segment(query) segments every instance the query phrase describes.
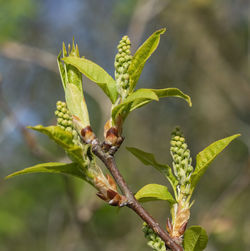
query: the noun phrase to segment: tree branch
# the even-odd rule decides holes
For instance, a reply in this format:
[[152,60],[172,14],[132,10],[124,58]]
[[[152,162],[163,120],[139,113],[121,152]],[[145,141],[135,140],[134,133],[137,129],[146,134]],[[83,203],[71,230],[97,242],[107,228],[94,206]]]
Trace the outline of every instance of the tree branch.
[[104,152],[101,147],[97,139],[95,139],[92,143],[92,150],[95,155],[102,161],[110,172],[120,188],[123,193],[126,197],[127,198],[127,202],[126,206],[130,208],[153,229],[155,233],[161,237],[161,238],[165,243],[167,247],[171,248],[172,251],[183,251],[183,248],[174,241],[167,232],[162,229],[159,225],[139,203],[134,197],[133,194],[127,185],[124,179],[116,166],[116,162],[115,161],[114,156]]

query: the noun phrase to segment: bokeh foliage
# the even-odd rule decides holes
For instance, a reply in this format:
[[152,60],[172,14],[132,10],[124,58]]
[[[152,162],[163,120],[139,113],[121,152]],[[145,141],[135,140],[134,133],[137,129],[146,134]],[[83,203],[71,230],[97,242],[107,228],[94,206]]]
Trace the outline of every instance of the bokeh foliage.
[[[175,86],[191,96],[193,104],[192,108],[187,107],[185,103],[178,100],[170,99],[154,103],[131,114],[127,120],[125,128],[125,142],[117,157],[118,163],[121,171],[134,191],[149,183],[165,184],[159,174],[152,169],[143,165],[125,151],[125,146],[134,146],[155,154],[163,164],[169,161],[170,134],[175,125],[180,125],[185,132],[191,151],[195,154],[215,140],[240,132],[243,136],[236,140],[212,166],[200,182],[194,195],[196,202],[192,210],[191,224],[196,225],[200,224],[209,231],[210,236],[207,250],[248,250],[250,245],[249,228],[250,224],[249,181],[249,161],[250,133],[249,98],[250,92],[248,67],[247,65],[249,26],[247,15],[247,6],[245,1],[202,0],[182,1],[155,1],[151,12],[157,12],[145,24],[140,42],[144,40],[155,30],[167,26],[167,32],[162,38],[158,49],[146,65],[137,87],[160,88]],[[140,1],[121,0],[117,1],[103,0],[101,6],[98,0],[51,1],[19,0],[6,1],[2,0],[0,4],[0,73],[3,78],[1,86],[1,94],[22,125],[49,124],[55,122],[54,112],[56,100],[62,100],[64,95],[61,87],[59,75],[37,64],[9,58],[3,51],[9,41],[20,41],[56,55],[60,49],[62,41],[71,41],[74,35],[84,56],[99,64],[113,76],[113,60],[115,56],[117,42],[129,31],[133,49],[133,43],[137,38],[137,34],[132,32],[131,26],[144,25],[139,15],[135,24],[133,17],[136,9],[141,8]],[[141,221],[132,213],[125,209],[119,211],[106,205],[95,197],[95,191],[78,180],[44,174],[37,176],[33,175],[20,177],[7,182],[0,179],[0,251],[11,250],[15,251],[30,250],[100,250],[130,250],[135,251],[147,249],[141,228]],[[1,178],[12,172],[43,161],[44,156],[35,155],[24,139],[24,135],[15,119],[2,108],[0,114],[0,174]],[[101,91],[94,90],[84,77],[84,85],[91,121],[96,132],[101,132],[102,126],[108,115],[107,101]],[[168,215],[167,204],[162,201],[144,205],[164,226]],[[48,140],[36,134],[37,139],[53,159],[64,159],[64,153]],[[84,221],[82,233],[78,228],[72,212],[72,204],[76,205],[80,219]]]

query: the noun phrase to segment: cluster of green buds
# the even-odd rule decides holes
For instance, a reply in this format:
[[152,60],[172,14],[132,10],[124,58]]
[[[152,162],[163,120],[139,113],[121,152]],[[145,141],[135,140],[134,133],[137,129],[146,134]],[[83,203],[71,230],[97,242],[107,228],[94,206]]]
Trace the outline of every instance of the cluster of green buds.
[[73,136],[73,140],[74,144],[81,146],[80,139],[80,138],[76,130],[74,129],[72,121],[72,117],[69,111],[65,102],[59,101],[56,103],[57,109],[55,112],[55,114],[57,118],[57,125],[59,126],[66,131],[70,132]]
[[167,250],[165,244],[159,236],[144,222],[143,224],[143,228],[142,229],[144,233],[145,237],[148,241],[147,244],[155,251],[165,251]]
[[176,177],[179,183],[180,187],[182,191],[181,192],[187,195],[189,195],[190,191],[190,177],[194,169],[193,168],[191,164],[192,164],[192,160],[190,156],[190,150],[189,150],[182,132],[181,132],[179,128],[176,128],[172,133],[171,143],[171,147],[170,150],[173,160],[173,170]]
[[118,52],[115,58],[115,65],[114,63],[115,69],[115,76],[117,85],[117,89],[122,98],[122,99],[126,98],[129,92],[129,76],[128,69],[130,65],[132,58],[132,56],[130,50],[131,45],[130,40],[128,36],[123,36],[117,48],[118,48]]

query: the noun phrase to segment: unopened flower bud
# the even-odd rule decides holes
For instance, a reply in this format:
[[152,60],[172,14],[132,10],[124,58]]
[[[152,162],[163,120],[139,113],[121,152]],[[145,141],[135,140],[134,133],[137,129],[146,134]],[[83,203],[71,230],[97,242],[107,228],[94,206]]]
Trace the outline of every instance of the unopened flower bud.
[[185,139],[180,129],[175,129],[173,133],[172,132],[171,146],[170,150],[173,160],[173,169],[177,179],[179,183],[179,185],[183,186],[186,182],[190,182],[190,175],[193,171],[193,167],[191,165],[192,160],[191,160],[190,156],[190,152],[186,143],[185,144]]

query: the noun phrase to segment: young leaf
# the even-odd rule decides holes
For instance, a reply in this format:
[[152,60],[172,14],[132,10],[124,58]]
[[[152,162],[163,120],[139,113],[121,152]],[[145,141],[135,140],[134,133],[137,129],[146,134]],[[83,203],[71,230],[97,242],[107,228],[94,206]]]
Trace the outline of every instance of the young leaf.
[[173,176],[172,169],[166,164],[161,164],[156,161],[154,156],[152,153],[148,153],[136,148],[132,147],[126,147],[127,150],[140,160],[143,164],[152,166],[158,170],[160,172],[168,179],[172,186],[175,192],[178,182],[174,175]]
[[69,109],[70,113],[80,119],[81,127],[83,128],[87,127],[90,123],[89,120],[89,116],[88,111],[85,100],[83,94],[83,93],[75,84],[69,83],[68,83],[65,88],[65,97],[68,109]]
[[190,96],[189,96],[185,94],[177,88],[166,88],[164,89],[149,89],[151,90],[159,97],[157,98],[174,97],[178,97],[183,99],[188,103],[191,108],[192,104]]
[[73,135],[70,133],[62,129],[58,126],[51,126],[45,127],[41,125],[38,125],[33,127],[31,126],[27,127],[34,130],[35,130],[47,135],[67,152],[69,156],[72,160],[82,164],[85,160],[83,158],[83,150],[78,146],[73,143]]
[[130,95],[119,105],[115,106],[113,110],[112,111],[112,119],[115,120],[115,119],[118,115],[122,115],[122,116],[124,120],[129,113],[129,112],[135,109],[135,107],[138,108],[150,100],[154,100],[158,101],[158,98],[156,94],[152,91],[148,89],[139,89]]
[[54,162],[50,162],[48,163],[44,163],[40,164],[30,167],[24,169],[20,171],[15,172],[7,176],[5,179],[11,178],[15,176],[24,174],[33,173],[58,173],[70,175],[83,179],[85,179],[85,175],[81,166],[76,163],[69,163],[71,164],[64,163]]
[[183,241],[184,249],[186,251],[201,251],[205,249],[208,241],[208,237],[206,232],[202,227],[198,226],[192,226],[186,230],[184,236],[184,243]]
[[112,111],[112,119],[115,120],[115,119],[118,115],[122,115],[123,119],[125,119],[128,114],[132,111],[141,107],[149,103],[154,100],[157,101],[161,98],[168,97],[177,97],[182,98],[186,101],[187,101],[190,106],[192,106],[191,99],[190,97],[182,92],[178,89],[177,88],[155,89],[147,89],[141,88],[136,91],[128,96],[122,103],[114,107]]
[[158,200],[165,200],[172,204],[176,203],[175,199],[173,197],[166,186],[161,185],[157,184],[148,184],[140,189],[135,195],[135,197],[138,201],[143,202]]
[[128,70],[130,77],[130,91],[132,92],[134,89],[137,83],[145,64],[147,60],[152,54],[156,49],[159,43],[160,39],[160,35],[164,33],[166,29],[160,29],[153,33],[139,48],[136,52],[132,59],[131,63]]
[[192,173],[191,178],[191,189],[193,190],[197,184],[199,180],[205,172],[207,168],[220,152],[224,150],[231,142],[231,141],[240,136],[240,134],[236,134],[231,136],[217,141],[211,144],[197,155],[196,158],[196,164],[195,171]]
[[105,93],[110,99],[113,104],[116,101],[118,93],[116,89],[116,87],[115,80],[102,68],[98,65],[91,61],[84,58],[70,57],[65,57],[62,59],[65,63],[70,64],[77,68],[78,70],[92,81],[96,83]]
[[62,62],[61,61],[60,56],[61,58],[61,50],[57,58],[57,62],[59,70],[60,75],[64,90],[65,90],[66,86],[66,81],[65,76],[66,78],[65,73],[65,69]]

